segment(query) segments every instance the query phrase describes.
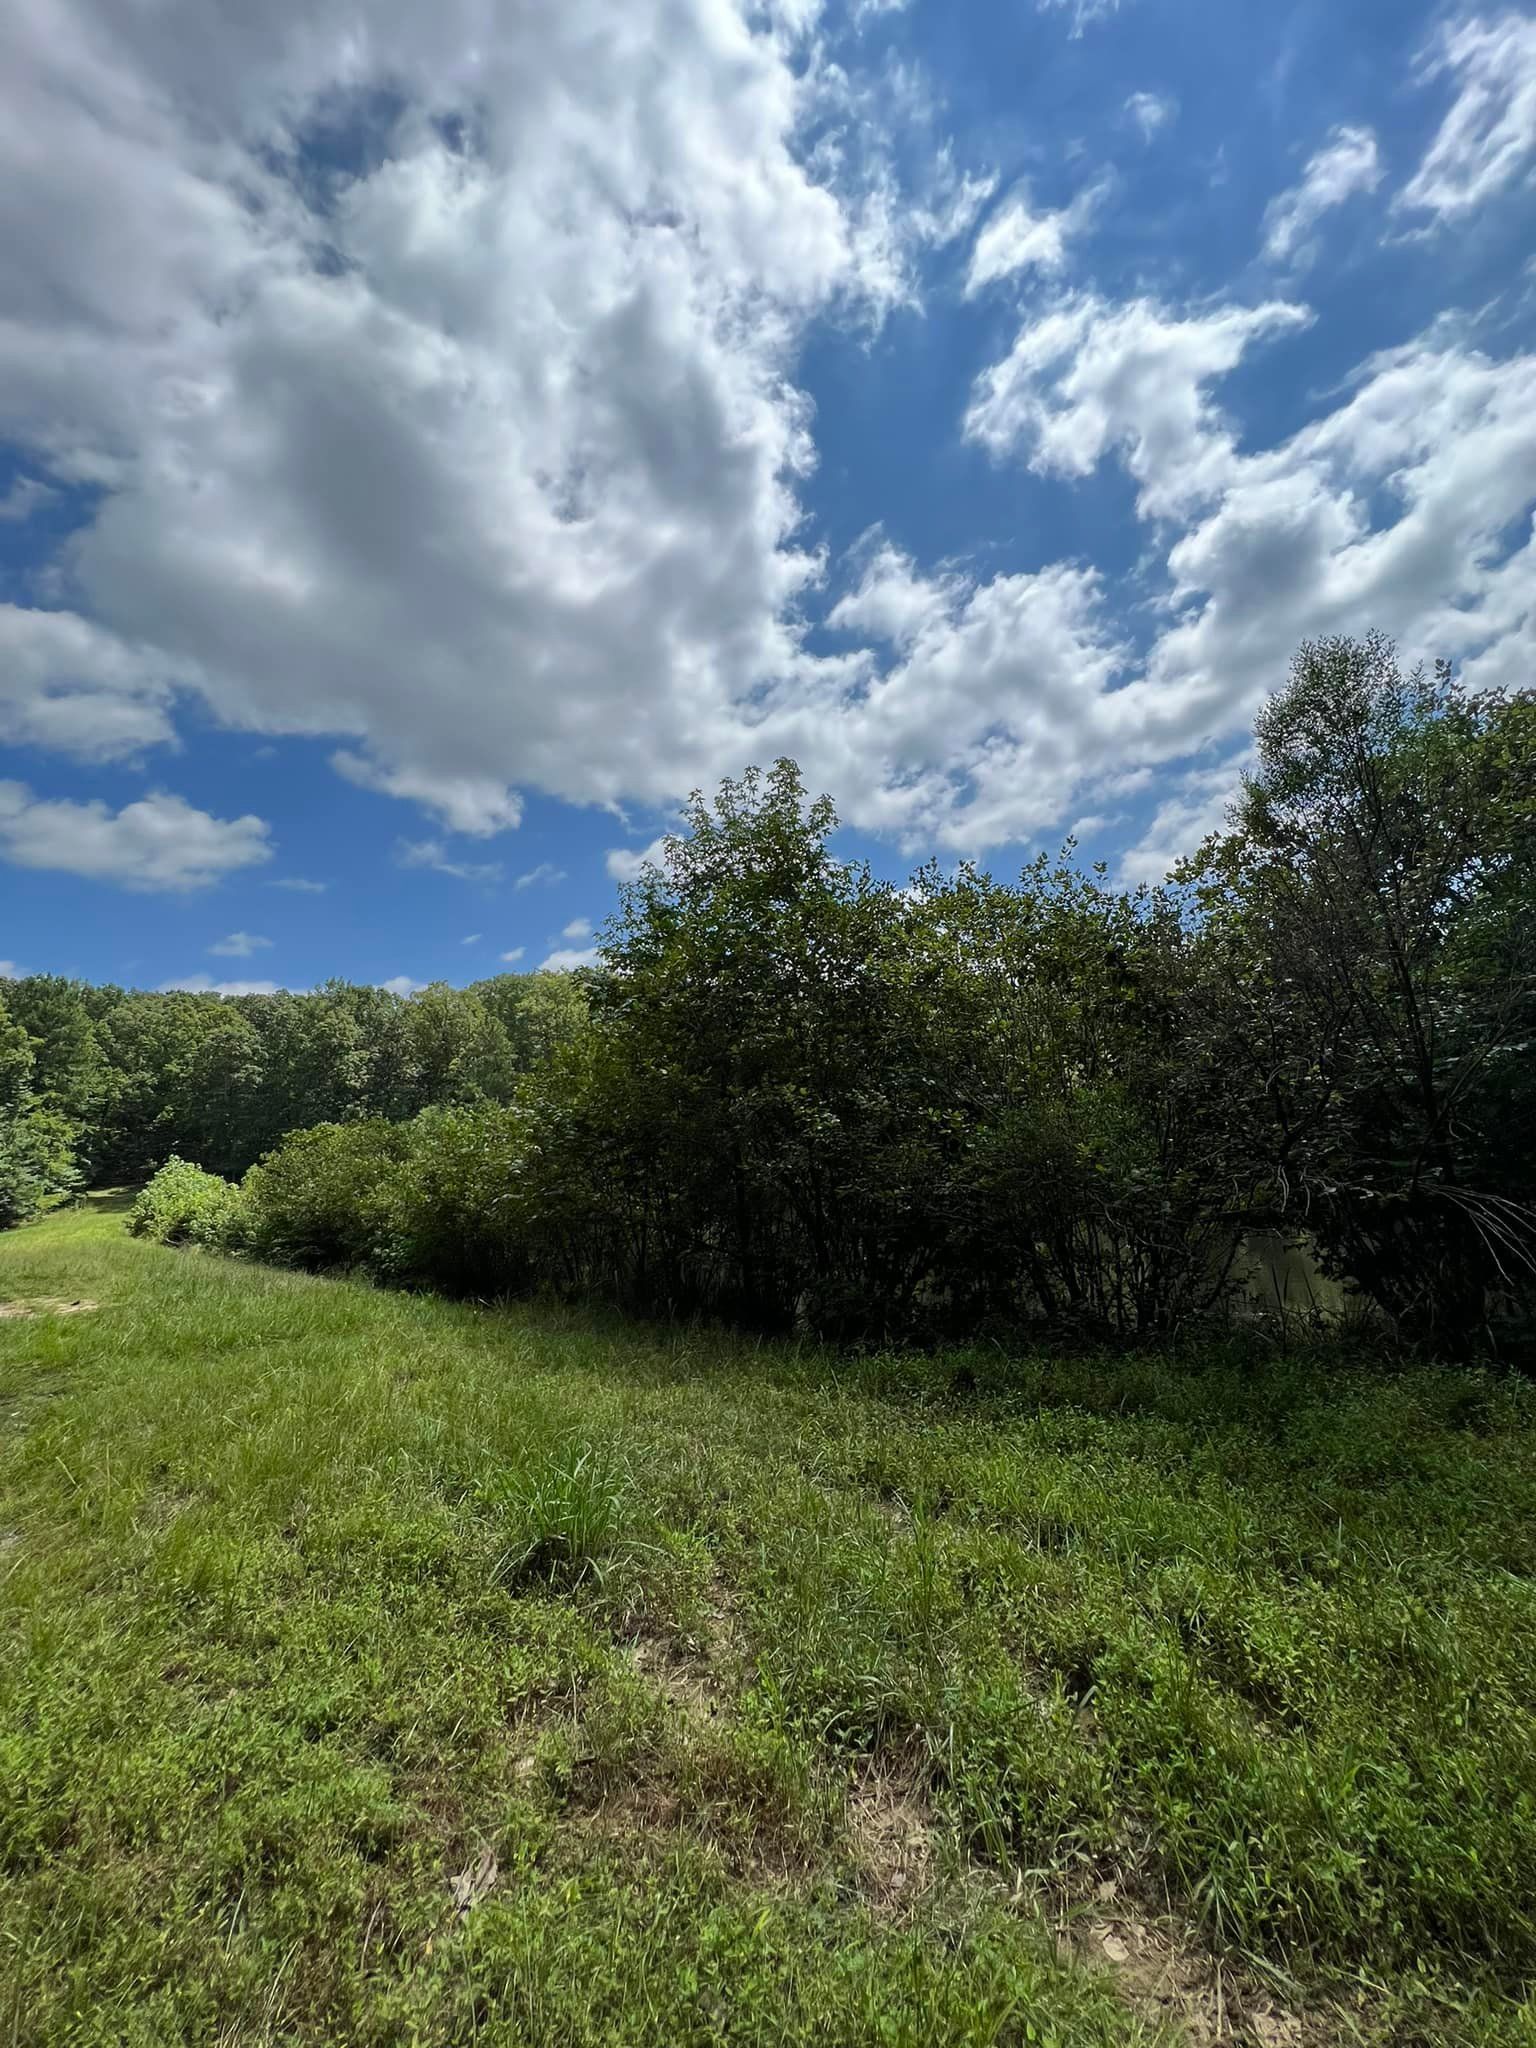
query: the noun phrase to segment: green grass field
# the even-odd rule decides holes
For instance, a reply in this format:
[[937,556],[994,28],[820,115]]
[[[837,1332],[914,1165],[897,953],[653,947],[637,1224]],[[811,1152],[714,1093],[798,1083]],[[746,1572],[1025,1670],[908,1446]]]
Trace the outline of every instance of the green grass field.
[[480,1310],[145,1246],[99,1201],[0,1239],[0,1301],[96,1304],[0,1318],[0,2043],[875,2044],[1203,2042],[1536,2042],[1536,1400],[1526,1387],[1458,1372],[1382,1378],[1309,1361],[851,1360],[544,1309]]

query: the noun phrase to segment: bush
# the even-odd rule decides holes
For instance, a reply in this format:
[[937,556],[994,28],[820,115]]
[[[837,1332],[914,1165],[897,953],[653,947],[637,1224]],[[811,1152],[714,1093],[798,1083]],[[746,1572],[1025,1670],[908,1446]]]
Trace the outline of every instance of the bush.
[[260,1257],[280,1263],[319,1268],[361,1266],[380,1269],[388,1263],[380,1248],[387,1235],[388,1188],[412,1150],[411,1127],[376,1119],[344,1124],[324,1124],[291,1135],[246,1175],[242,1188],[252,1250]]
[[488,1105],[481,1108],[427,1111],[408,1127],[408,1147],[397,1168],[375,1189],[376,1234],[370,1261],[384,1277],[412,1286],[427,1286],[458,1294],[504,1295],[528,1286],[533,1279],[525,1223],[524,1167],[528,1147],[526,1114],[519,1109]]
[[213,1250],[232,1251],[244,1248],[247,1234],[246,1209],[240,1188],[226,1180],[174,1155],[158,1171],[137,1197],[130,1215],[129,1228],[134,1235],[167,1244],[190,1244]]

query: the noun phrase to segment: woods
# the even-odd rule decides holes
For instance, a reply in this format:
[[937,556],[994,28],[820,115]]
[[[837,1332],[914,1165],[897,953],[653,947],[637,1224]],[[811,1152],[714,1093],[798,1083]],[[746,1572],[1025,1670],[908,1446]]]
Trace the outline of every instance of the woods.
[[1157,888],[1120,889],[1103,870],[1040,856],[1011,884],[970,863],[926,866],[902,889],[833,854],[834,812],[787,760],[694,798],[682,829],[624,894],[591,974],[515,977],[407,998],[335,984],[301,997],[142,996],[34,979],[5,990],[15,1060],[33,1062],[8,1128],[77,1132],[82,1169],[98,1179],[142,1178],[168,1157],[244,1183],[239,1198],[181,1175],[144,1207],[142,1227],[306,1265],[360,1265],[392,1279],[488,1295],[548,1286],[649,1311],[854,1338],[932,1340],[1040,1326],[1123,1340],[1163,1337],[1222,1317],[1245,1236],[1259,1228],[1301,1238],[1387,1336],[1432,1355],[1526,1354],[1536,1269],[1536,1067],[1530,1056],[1536,990],[1536,692],[1467,694],[1445,670],[1403,672],[1389,643],[1377,636],[1309,643],[1256,724],[1252,762],[1224,829]]

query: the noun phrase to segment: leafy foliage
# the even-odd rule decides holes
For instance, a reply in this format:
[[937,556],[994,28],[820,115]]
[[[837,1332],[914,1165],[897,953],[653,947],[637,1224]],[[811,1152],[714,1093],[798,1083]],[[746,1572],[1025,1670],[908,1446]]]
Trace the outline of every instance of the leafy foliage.
[[137,1196],[130,1211],[128,1227],[133,1235],[164,1244],[190,1243],[207,1250],[237,1251],[246,1240],[246,1209],[239,1190],[226,1180],[173,1155]]
[[0,1229],[24,1222],[78,1185],[80,1174],[76,1154],[77,1128],[55,1104],[56,1099],[36,1090],[36,1042],[0,996]]
[[1384,639],[1309,643],[1256,723],[1254,764],[1225,830],[1162,889],[1127,892],[1072,859],[1040,857],[1012,884],[971,865],[925,868],[902,890],[833,853],[834,813],[787,760],[698,796],[604,930],[598,970],[429,988],[408,999],[334,982],[304,997],[127,996],[44,979],[14,985],[39,1031],[49,1113],[82,1117],[84,1152],[97,1173],[143,1178],[171,1154],[245,1182],[251,1244],[292,1263],[359,1264],[398,1281],[490,1297],[546,1287],[655,1311],[879,1341],[1037,1328],[1136,1342],[1189,1330],[1228,1312],[1250,1232],[1306,1243],[1384,1332],[1429,1353],[1520,1355],[1536,1338],[1536,694],[1465,694],[1445,670],[1404,672]]

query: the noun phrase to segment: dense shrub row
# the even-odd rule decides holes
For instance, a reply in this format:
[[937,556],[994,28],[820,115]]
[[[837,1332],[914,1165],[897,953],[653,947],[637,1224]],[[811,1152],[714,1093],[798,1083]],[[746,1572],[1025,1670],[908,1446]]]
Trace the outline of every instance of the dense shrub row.
[[1162,1334],[1222,1312],[1245,1233],[1299,1228],[1405,1339],[1448,1354],[1514,1343],[1528,1318],[1536,1260],[1536,885],[1536,696],[1465,698],[1444,674],[1403,676],[1382,641],[1306,648],[1287,689],[1259,718],[1255,768],[1223,834],[1162,889],[1126,892],[1068,862],[1039,861],[1010,887],[967,865],[896,888],[831,855],[831,806],[807,802],[793,763],[725,785],[626,892],[580,1021],[527,1066],[505,1102],[434,1110],[414,1120],[331,1123],[289,1139],[248,1175],[226,1231],[264,1256],[312,1265],[359,1264],[397,1280],[487,1294],[544,1284],[657,1310],[861,1335],[935,1335],[1042,1321],[1126,1337]]

